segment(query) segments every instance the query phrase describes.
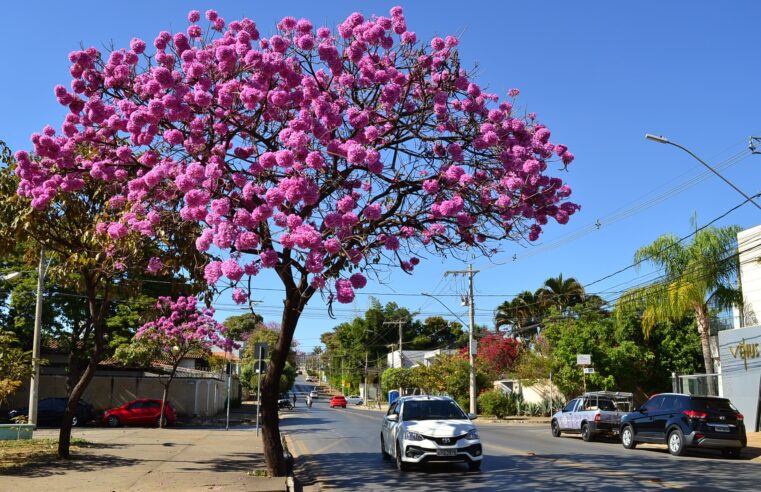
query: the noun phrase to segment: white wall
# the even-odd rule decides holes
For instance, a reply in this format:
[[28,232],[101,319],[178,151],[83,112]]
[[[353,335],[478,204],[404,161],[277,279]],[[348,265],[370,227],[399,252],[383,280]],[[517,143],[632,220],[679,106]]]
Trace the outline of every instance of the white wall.
[[734,309],[734,324],[736,328],[761,324],[761,261],[761,225],[741,231],[737,234],[740,266],[740,277],[744,300],[744,315],[741,320],[739,310]]

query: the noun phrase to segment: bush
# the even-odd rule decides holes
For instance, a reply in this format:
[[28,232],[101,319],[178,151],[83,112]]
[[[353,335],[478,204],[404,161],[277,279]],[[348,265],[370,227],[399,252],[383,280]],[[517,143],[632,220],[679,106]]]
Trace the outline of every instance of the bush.
[[478,405],[481,412],[499,418],[509,415],[510,398],[501,391],[495,389],[481,394],[478,399]]

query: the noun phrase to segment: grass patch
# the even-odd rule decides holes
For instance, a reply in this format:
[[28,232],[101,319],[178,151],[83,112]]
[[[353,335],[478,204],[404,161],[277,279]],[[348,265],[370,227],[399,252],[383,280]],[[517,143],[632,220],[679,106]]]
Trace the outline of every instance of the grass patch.
[[[58,439],[32,439],[30,440],[7,440],[0,441],[0,472],[10,470],[22,466],[39,462],[44,462],[57,457],[57,453]],[[72,438],[70,447],[71,451],[77,451],[79,448],[88,446],[91,443],[83,439]]]
[[251,472],[247,473],[251,476],[260,477],[265,477],[269,476],[267,470],[265,469],[256,469]]

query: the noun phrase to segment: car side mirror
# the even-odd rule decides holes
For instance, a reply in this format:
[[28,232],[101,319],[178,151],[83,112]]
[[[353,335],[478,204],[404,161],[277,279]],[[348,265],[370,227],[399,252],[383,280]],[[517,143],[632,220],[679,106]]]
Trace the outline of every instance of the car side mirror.
[[399,417],[398,414],[391,414],[386,417],[388,421],[397,422],[398,422]]
[[468,413],[467,416],[469,420],[474,420],[478,418],[478,415],[474,413]]

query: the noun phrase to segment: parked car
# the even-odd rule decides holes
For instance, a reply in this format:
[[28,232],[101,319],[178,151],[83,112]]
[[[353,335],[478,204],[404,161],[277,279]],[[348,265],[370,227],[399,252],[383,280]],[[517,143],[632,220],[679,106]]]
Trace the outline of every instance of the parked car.
[[347,403],[349,404],[358,405],[362,405],[364,402],[363,398],[357,395],[353,395],[346,398]]
[[346,408],[347,404],[347,402],[346,398],[342,395],[336,395],[331,398],[330,403],[330,408],[339,407]]
[[434,396],[406,396],[397,399],[390,406],[382,424],[381,433],[381,452],[384,460],[395,459],[399,471],[406,471],[410,464],[419,464],[431,462],[466,462],[471,471],[479,470],[483,459],[481,442],[476,427],[471,421],[476,418],[476,414],[466,414],[455,401],[448,397]]
[[314,390],[311,390],[309,394],[310,398],[314,399],[318,399],[319,398],[319,394],[318,391]]
[[[161,399],[138,399],[126,403],[120,407],[108,410],[103,415],[102,420],[103,424],[112,427],[116,427],[122,425],[158,425],[161,408]],[[164,416],[166,424],[171,425],[176,421],[176,416],[175,411],[169,401],[166,401],[164,409]]]
[[307,376],[305,379],[306,382],[317,382],[317,378],[313,376]]
[[673,455],[681,455],[690,447],[718,449],[727,457],[740,457],[742,448],[748,445],[743,415],[725,398],[668,393],[653,396],[642,406],[622,419],[620,432],[623,446],[628,449],[632,449],[639,443],[656,443],[667,444],[669,452]]
[[610,436],[618,434],[622,417],[631,410],[633,398],[632,393],[600,391],[585,393],[580,397],[574,399],[551,417],[551,432],[554,437],[560,437],[563,432],[574,434],[581,434],[584,441],[590,441],[600,434]]
[[[68,399],[65,397],[51,397],[38,400],[37,425],[41,427],[50,426],[60,426],[62,421]],[[82,400],[80,400],[72,420],[72,427],[80,426],[94,420],[96,414],[92,405]],[[12,410],[7,414],[10,420],[22,415],[28,415],[28,408],[16,409]]]

